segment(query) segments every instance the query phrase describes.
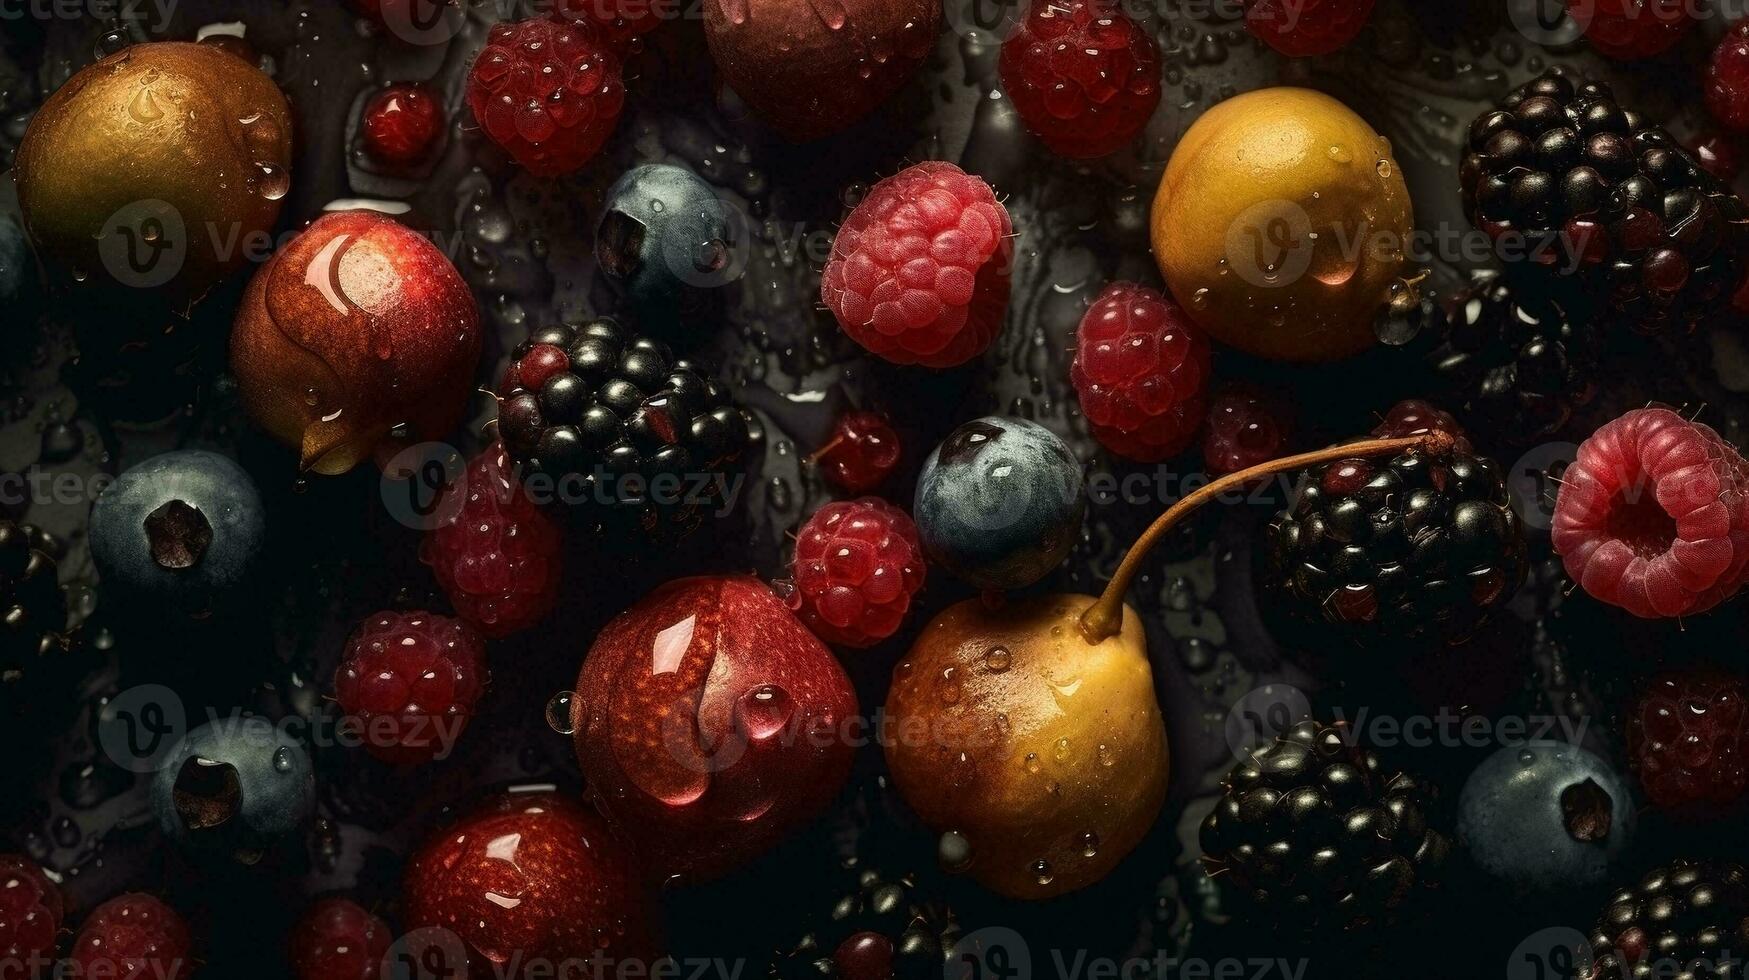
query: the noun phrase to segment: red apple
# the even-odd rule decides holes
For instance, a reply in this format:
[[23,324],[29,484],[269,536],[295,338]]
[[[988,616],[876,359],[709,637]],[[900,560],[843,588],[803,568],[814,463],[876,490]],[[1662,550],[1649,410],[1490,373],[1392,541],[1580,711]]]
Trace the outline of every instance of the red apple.
[[404,919],[408,952],[449,976],[560,976],[600,954],[614,966],[635,961],[646,971],[656,952],[645,893],[627,854],[598,816],[579,801],[551,792],[510,792],[493,800],[428,841],[410,860],[403,883]]
[[481,347],[478,317],[472,294],[448,258],[426,238],[377,211],[358,210],[328,213],[314,221],[257,271],[244,296],[231,337],[231,362],[246,410],[258,425],[300,453],[302,468],[325,474],[343,473],[373,454],[385,460],[404,442],[440,439],[458,424],[466,408]]
[[763,583],[750,577],[698,577],[668,582],[616,618],[599,634],[581,669],[572,709],[576,751],[591,792],[605,815],[636,842],[648,868],[657,874],[695,879],[719,875],[749,860],[827,807],[848,778],[853,752],[849,736],[858,708],[854,689],[834,656]]

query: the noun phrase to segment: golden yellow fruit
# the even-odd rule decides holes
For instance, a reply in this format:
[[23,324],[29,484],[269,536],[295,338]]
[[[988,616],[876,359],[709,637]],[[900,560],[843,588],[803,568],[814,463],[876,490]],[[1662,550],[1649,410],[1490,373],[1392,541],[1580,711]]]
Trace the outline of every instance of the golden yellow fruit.
[[1326,361],[1357,354],[1375,341],[1375,319],[1402,292],[1405,260],[1414,224],[1409,194],[1388,142],[1343,103],[1313,90],[1278,87],[1249,92],[1220,103],[1201,116],[1183,136],[1165,170],[1152,209],[1152,245],[1162,273],[1174,297],[1213,338],[1254,355],[1288,361]]
[[252,64],[216,46],[174,42],[136,43],[80,71],[50,96],[32,120],[16,155],[15,176],[25,226],[38,251],[64,274],[78,281],[105,282],[161,292],[174,303],[191,303],[231,271],[271,250],[270,232],[289,186],[292,122],[286,100],[273,81]]
[[952,606],[930,623],[895,671],[886,707],[885,752],[901,796],[934,831],[962,835],[971,850],[966,872],[994,891],[1016,898],[1041,899],[1085,887],[1109,873],[1152,827],[1166,794],[1168,767],[1166,736],[1155,697],[1143,632],[1137,613],[1125,608],[1121,630],[1095,645],[1084,640],[1078,617],[1095,599],[1080,595],[1048,595],[995,608],[978,598]]

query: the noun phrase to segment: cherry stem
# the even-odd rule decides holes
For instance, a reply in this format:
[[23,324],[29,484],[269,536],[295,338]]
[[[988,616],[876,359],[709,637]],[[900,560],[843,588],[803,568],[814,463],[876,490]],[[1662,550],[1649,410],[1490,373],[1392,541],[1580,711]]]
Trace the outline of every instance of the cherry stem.
[[1130,548],[1099,598],[1084,611],[1079,621],[1080,630],[1088,643],[1097,644],[1118,633],[1121,628],[1125,595],[1148,554],[1165,535],[1205,503],[1235,489],[1279,473],[1303,469],[1345,459],[1375,457],[1418,449],[1437,454],[1449,453],[1454,443],[1453,437],[1446,432],[1431,431],[1409,437],[1365,440],[1281,458],[1244,469],[1213,481],[1175,503],[1150,525]]
[[805,458],[805,462],[811,465],[816,464],[828,454],[844,442],[845,436],[840,434],[834,436],[830,441]]

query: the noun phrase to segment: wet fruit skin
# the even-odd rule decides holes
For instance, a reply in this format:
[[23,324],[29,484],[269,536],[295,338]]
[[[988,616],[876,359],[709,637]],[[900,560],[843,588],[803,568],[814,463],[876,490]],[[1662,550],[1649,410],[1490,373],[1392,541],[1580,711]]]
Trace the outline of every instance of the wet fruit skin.
[[881,485],[898,466],[902,447],[896,432],[883,416],[873,412],[853,411],[838,417],[829,441],[811,457],[828,481],[850,493],[866,493]]
[[244,864],[255,864],[266,850],[295,835],[314,811],[315,779],[311,758],[301,743],[261,716],[218,718],[188,733],[171,751],[152,781],[151,802],[165,836],[197,858],[229,858]]
[[958,831],[970,844],[969,875],[1001,895],[1027,899],[1049,898],[1089,885],[1109,873],[1150,830],[1166,795],[1169,756],[1139,616],[1126,606],[1120,632],[1093,646],[1084,641],[1077,618],[1095,601],[1087,595],[1050,595],[995,607],[978,598],[951,606],[926,627],[909,653],[896,667],[886,706],[890,736],[882,742],[896,786],[906,803],[935,831]]
[[942,0],[847,0],[823,5],[810,0],[703,0],[705,35],[720,78],[764,121],[793,142],[809,141],[832,135],[869,114],[906,83],[935,46],[942,18]]
[[470,393],[482,341],[473,296],[448,258],[426,238],[377,211],[356,210],[325,213],[258,269],[244,296],[231,337],[230,363],[245,407],[256,424],[299,453],[301,467],[325,475],[341,474],[374,455],[383,462],[404,444],[442,438],[459,423]]
[[591,795],[606,817],[636,844],[647,874],[701,879],[719,875],[746,862],[818,815],[836,796],[849,774],[858,709],[856,695],[836,658],[761,581],[743,577],[681,578],[659,587],[608,624],[596,638],[581,668],[572,705],[573,743]]
[[[247,260],[248,247],[221,253],[219,242],[252,242],[274,228],[290,181],[292,119],[285,97],[267,75],[243,60],[214,46],[175,42],[134,44],[73,75],[33,116],[16,156],[15,176],[26,229],[42,257],[74,280],[110,281],[127,255],[140,259],[145,280],[175,303],[191,303]],[[142,230],[148,216],[162,222],[164,247],[148,254],[150,243],[124,240]],[[183,250],[177,269],[156,265],[176,260],[178,243]],[[126,225],[106,226],[121,211]]]
[[1665,672],[1645,682],[1630,709],[1625,724],[1628,759],[1647,799],[1656,807],[1690,817],[1714,817],[1727,812],[1742,798],[1749,780],[1749,688],[1741,677],[1711,667]]
[[1484,760],[1465,782],[1458,804],[1458,838],[1484,872],[1523,890],[1543,893],[1594,886],[1608,880],[1633,836],[1636,803],[1622,774],[1597,755],[1574,745],[1548,743],[1525,746],[1506,745]]
[[59,888],[33,860],[19,854],[0,854],[0,975],[10,980],[25,980],[48,975],[53,964],[57,938],[65,917],[65,900]]
[[622,174],[607,191],[595,237],[595,252],[601,270],[647,315],[675,314],[674,305],[685,290],[723,285],[743,271],[732,267],[730,215],[711,187],[690,170],[669,164],[648,164],[635,167]]
[[648,904],[631,858],[600,817],[581,802],[554,792],[510,792],[489,800],[448,828],[435,832],[408,863],[402,887],[403,925],[409,933],[430,928],[449,930],[454,940],[431,942],[432,952],[465,954],[468,963],[444,962],[450,976],[492,977],[494,970],[513,970],[512,976],[551,977],[556,966],[588,961],[599,950],[618,964],[636,960],[646,969],[657,951]]
[[364,109],[362,120],[362,138],[365,151],[379,164],[394,169],[403,169],[420,163],[428,157],[445,125],[445,112],[441,96],[428,85],[421,83],[402,83],[387,87],[373,96]]
[[183,980],[195,970],[190,931],[182,915],[156,897],[142,893],[127,893],[106,901],[90,913],[73,942],[67,966],[68,976],[95,980]]
[[383,961],[392,943],[393,933],[385,921],[349,899],[331,897],[318,900],[307,909],[293,928],[289,943],[289,958],[297,980],[376,980],[382,971]]
[[1152,245],[1160,269],[1174,297],[1213,339],[1261,357],[1298,362],[1330,361],[1357,354],[1375,342],[1374,320],[1392,300],[1392,288],[1401,278],[1414,221],[1408,190],[1387,141],[1351,110],[1331,97],[1305,89],[1280,87],[1249,92],[1222,102],[1201,115],[1180,140],[1162,176],[1152,209]]

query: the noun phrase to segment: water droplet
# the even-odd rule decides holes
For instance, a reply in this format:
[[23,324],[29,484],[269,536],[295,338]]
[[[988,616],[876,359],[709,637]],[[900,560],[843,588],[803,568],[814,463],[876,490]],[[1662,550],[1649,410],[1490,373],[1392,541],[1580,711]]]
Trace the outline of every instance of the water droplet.
[[1388,179],[1392,176],[1393,170],[1390,160],[1386,159],[1379,159],[1376,165],[1376,169],[1380,177]]
[[959,873],[965,871],[970,865],[972,857],[972,849],[968,838],[958,831],[950,830],[941,835],[938,842],[938,863],[942,870],[949,873]]
[[1056,760],[1061,761],[1066,760],[1069,754],[1070,742],[1067,737],[1061,737],[1056,742],[1054,748],[1054,756]]
[[553,696],[548,702],[545,709],[546,721],[551,729],[560,735],[572,735],[575,731],[575,724],[573,720],[573,706],[575,695],[573,691],[561,691]]
[[1012,663],[1012,655],[1006,647],[998,646],[992,648],[984,655],[984,664],[991,673],[1001,673],[1007,671]]
[[270,162],[259,162],[255,165],[260,173],[255,184],[257,193],[263,198],[270,201],[276,201],[284,198],[289,191],[291,184],[290,176],[286,169]]
[[1097,855],[1100,842],[1096,833],[1090,831],[1081,835],[1081,852],[1084,857],[1091,858]]
[[1054,873],[1049,863],[1045,859],[1040,859],[1031,864],[1031,870],[1035,877],[1036,882],[1041,886],[1049,885],[1054,879]]
[[284,773],[291,772],[294,766],[294,757],[291,749],[286,746],[280,746],[273,755],[273,767],[277,772]]
[[1028,752],[1024,758],[1023,763],[1024,767],[1029,774],[1036,774],[1040,772],[1041,766],[1036,753]]
[[1114,755],[1107,744],[1103,743],[1099,743],[1096,750],[1096,759],[1101,766],[1108,767],[1112,766],[1115,760]]
[[1340,144],[1332,144],[1328,149],[1327,153],[1330,159],[1338,163],[1345,164],[1351,162],[1352,156],[1348,150]]
[[766,739],[786,728],[795,713],[795,701],[783,687],[766,683],[744,694],[739,705],[742,724],[749,738],[757,741]]

